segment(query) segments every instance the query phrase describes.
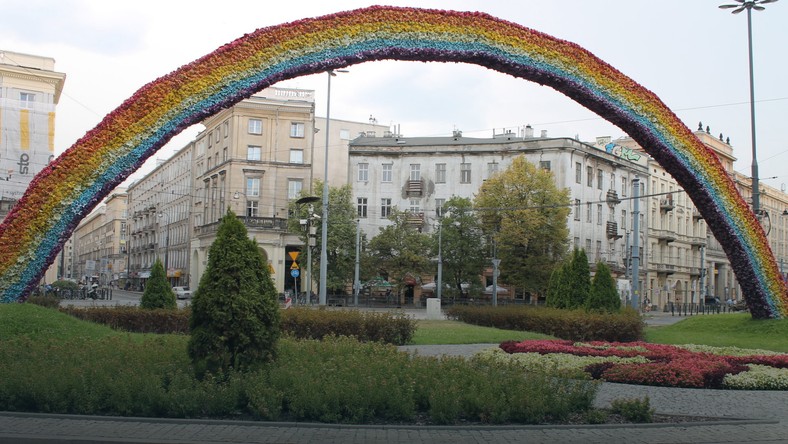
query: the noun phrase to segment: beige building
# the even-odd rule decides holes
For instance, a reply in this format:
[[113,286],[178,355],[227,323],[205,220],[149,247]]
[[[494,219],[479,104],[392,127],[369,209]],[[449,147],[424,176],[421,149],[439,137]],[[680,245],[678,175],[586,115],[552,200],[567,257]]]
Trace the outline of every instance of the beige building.
[[94,282],[102,286],[107,286],[111,284],[122,286],[126,281],[127,249],[127,231],[126,227],[127,205],[128,196],[123,188],[118,188],[109,197],[85,218],[81,221],[73,234],[75,275],[71,277],[83,283]]

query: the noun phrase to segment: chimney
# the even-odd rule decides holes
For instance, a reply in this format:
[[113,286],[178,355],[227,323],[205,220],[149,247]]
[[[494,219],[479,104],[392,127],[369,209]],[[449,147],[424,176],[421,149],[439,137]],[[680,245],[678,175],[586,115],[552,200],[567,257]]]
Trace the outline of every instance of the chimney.
[[527,124],[525,128],[525,138],[532,138],[534,134],[534,131],[530,124]]
[[547,130],[541,130],[541,138],[546,138],[547,136]]

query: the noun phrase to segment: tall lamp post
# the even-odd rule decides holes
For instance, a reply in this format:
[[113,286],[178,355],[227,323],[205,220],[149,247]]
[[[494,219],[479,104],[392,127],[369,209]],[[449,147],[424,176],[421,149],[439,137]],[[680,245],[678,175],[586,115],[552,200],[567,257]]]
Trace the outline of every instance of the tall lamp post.
[[737,14],[745,10],[747,11],[748,38],[749,60],[749,81],[750,103],[751,131],[752,155],[752,162],[751,166],[752,176],[752,209],[756,217],[760,217],[759,187],[758,170],[756,151],[755,107],[754,94],[753,60],[752,37],[751,10],[761,11],[765,9],[762,5],[775,2],[778,0],[734,0],[738,3],[721,5],[718,8],[725,9],[735,8],[732,13]]
[[157,217],[166,217],[167,221],[166,225],[165,244],[165,258],[164,263],[165,275],[169,284],[168,267],[168,261],[169,239],[169,228],[170,222],[168,213],[163,212],[159,212]]
[[312,282],[312,275],[311,266],[312,268],[311,252],[314,245],[314,237],[312,231],[312,221],[314,209],[312,203],[317,202],[320,198],[313,196],[306,196],[295,201],[300,211],[301,206],[309,203],[307,219],[300,219],[300,225],[305,228],[307,239],[307,277],[306,300],[307,305],[311,304]]
[[328,177],[328,160],[330,136],[329,128],[330,122],[330,107],[331,85],[331,77],[336,76],[336,72],[349,72],[346,70],[327,70],[327,101],[325,146],[324,153],[324,173],[323,184],[322,207],[321,242],[320,272],[319,287],[319,305],[323,306],[326,305],[327,281],[327,231],[329,194]]

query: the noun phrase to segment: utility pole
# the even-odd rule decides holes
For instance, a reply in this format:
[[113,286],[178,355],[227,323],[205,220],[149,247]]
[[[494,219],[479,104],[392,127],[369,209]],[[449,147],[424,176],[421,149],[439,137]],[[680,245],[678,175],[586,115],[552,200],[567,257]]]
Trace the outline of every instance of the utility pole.
[[355,262],[354,279],[354,306],[358,307],[358,300],[360,289],[360,235],[361,231],[360,226],[360,219],[357,219],[356,242]]
[[633,207],[633,232],[632,271],[632,282],[631,286],[632,290],[632,306],[640,313],[639,290],[639,234],[640,230],[639,223],[639,178],[636,177],[633,181],[633,198],[634,202]]

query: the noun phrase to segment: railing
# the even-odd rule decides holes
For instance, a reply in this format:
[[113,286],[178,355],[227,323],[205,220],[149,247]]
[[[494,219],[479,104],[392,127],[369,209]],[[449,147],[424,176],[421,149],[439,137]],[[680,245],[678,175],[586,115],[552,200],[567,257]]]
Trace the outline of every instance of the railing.
[[[247,228],[259,230],[287,231],[287,219],[272,217],[260,217],[238,216],[238,219],[242,221]],[[194,230],[196,235],[215,233],[218,230],[219,222],[213,222],[211,223],[199,226],[195,226]]]

